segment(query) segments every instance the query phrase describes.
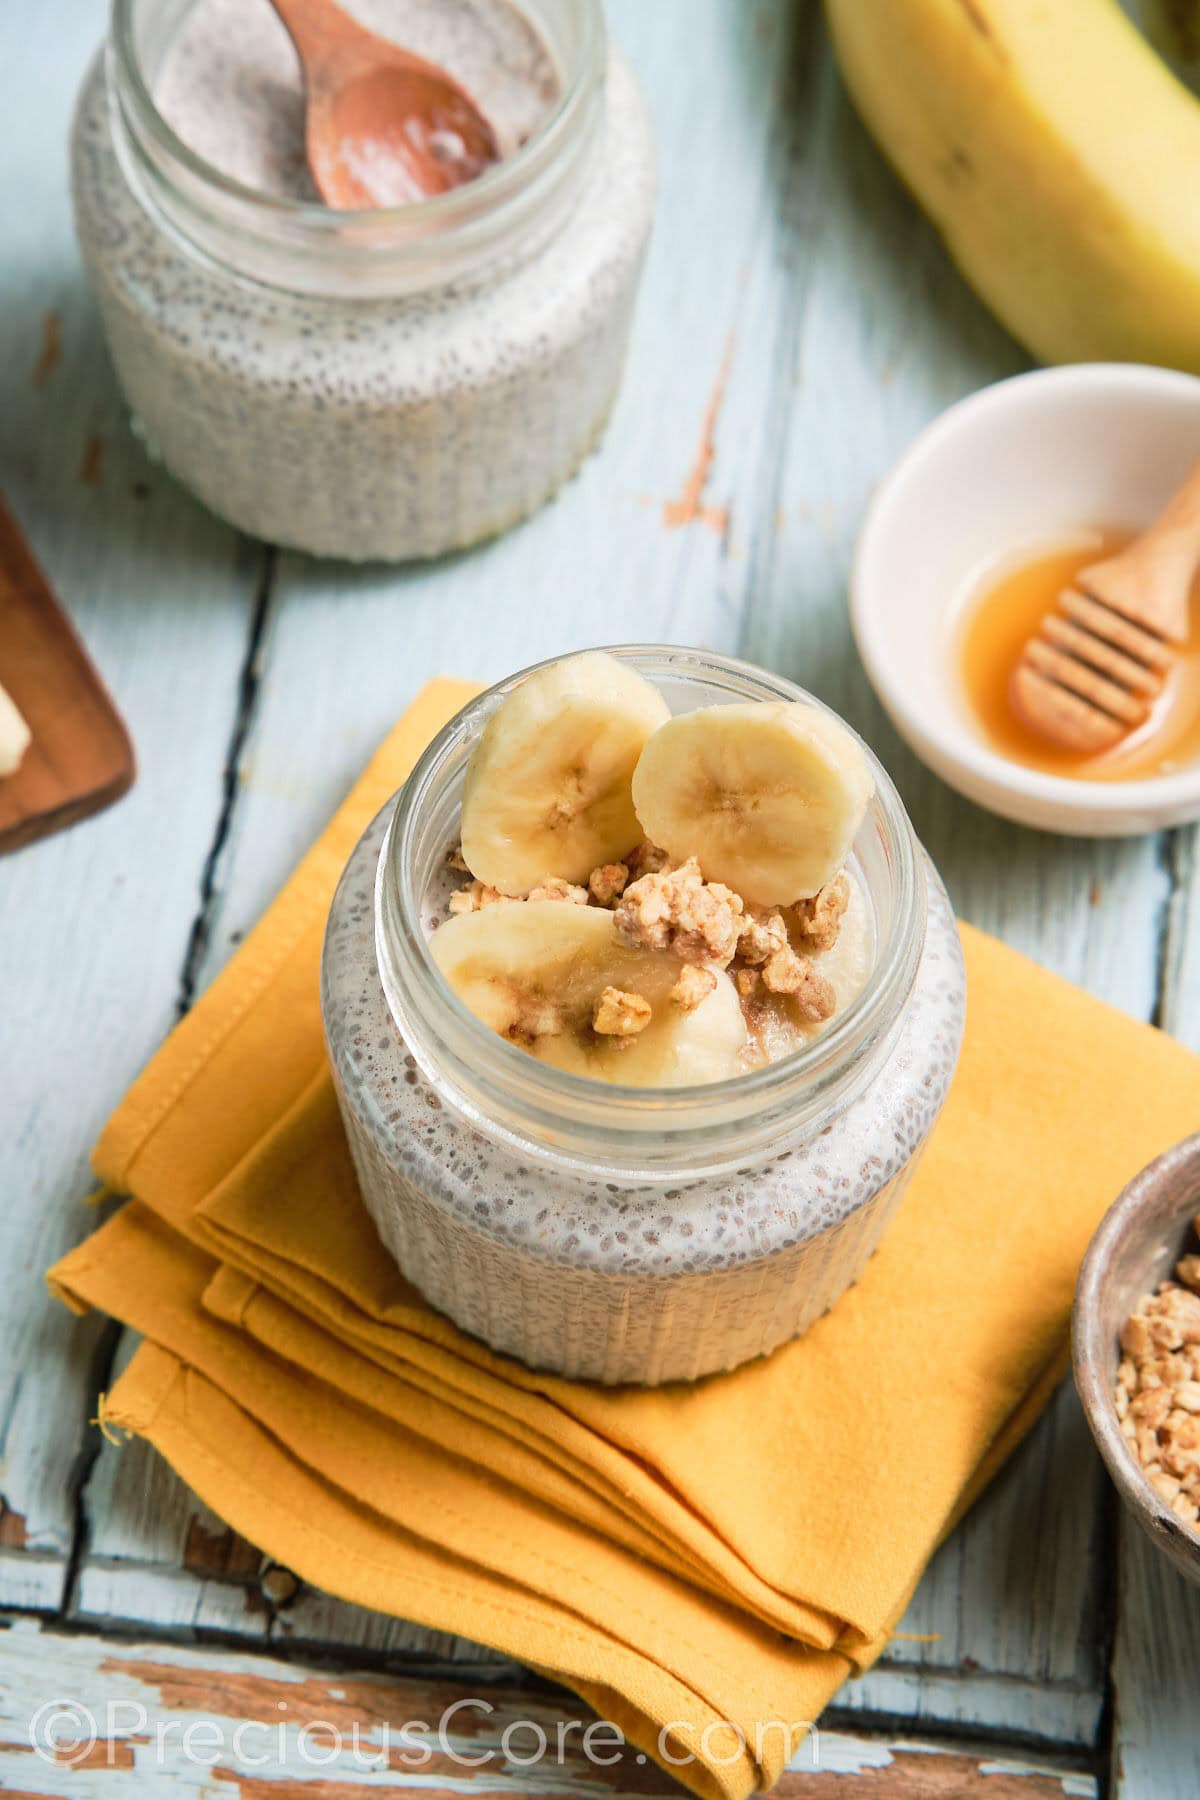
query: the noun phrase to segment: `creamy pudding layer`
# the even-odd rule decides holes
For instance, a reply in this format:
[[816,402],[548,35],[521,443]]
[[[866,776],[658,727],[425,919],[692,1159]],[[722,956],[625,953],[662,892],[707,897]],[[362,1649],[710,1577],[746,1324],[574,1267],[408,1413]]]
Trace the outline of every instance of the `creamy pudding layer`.
[[[223,173],[260,192],[280,199],[319,200],[305,161],[303,88],[298,59],[286,30],[266,0],[195,0],[168,48],[155,83],[155,98],[165,119],[191,149]],[[503,0],[352,0],[347,8],[363,25],[445,69],[478,104],[493,127],[503,156],[510,156],[542,123],[560,95],[560,77],[545,45],[524,15]]]

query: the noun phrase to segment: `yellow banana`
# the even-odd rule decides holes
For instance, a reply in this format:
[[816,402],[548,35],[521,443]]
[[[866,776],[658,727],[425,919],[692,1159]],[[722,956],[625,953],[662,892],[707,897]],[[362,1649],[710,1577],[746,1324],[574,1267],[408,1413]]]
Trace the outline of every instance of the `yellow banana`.
[[1135,360],[1200,372],[1200,105],[1112,0],[826,0],[826,11],[843,77],[868,128],[940,230],[952,257],[977,292],[1009,330],[1042,361]]

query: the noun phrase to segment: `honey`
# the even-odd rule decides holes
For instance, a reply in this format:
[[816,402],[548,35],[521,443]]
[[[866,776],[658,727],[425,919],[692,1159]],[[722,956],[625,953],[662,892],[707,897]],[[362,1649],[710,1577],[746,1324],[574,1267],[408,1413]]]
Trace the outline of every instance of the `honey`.
[[1093,780],[1128,780],[1169,774],[1200,758],[1200,640],[1194,604],[1190,641],[1179,648],[1176,661],[1146,722],[1109,750],[1090,757],[1059,748],[1021,721],[1009,700],[1009,682],[1024,645],[1061,593],[1083,567],[1126,546],[1133,533],[1100,528],[1082,531],[1057,544],[992,567],[968,601],[960,629],[961,676],[971,712],[989,746],[1011,760],[1046,773]]

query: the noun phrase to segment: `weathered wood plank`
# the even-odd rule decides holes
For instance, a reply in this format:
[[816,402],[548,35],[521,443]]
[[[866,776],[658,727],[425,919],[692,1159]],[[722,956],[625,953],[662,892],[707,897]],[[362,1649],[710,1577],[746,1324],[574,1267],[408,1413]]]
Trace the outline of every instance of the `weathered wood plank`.
[[[178,1794],[211,1794],[233,1783],[244,1800],[265,1800],[281,1791],[318,1800],[346,1800],[379,1788],[491,1795],[677,1795],[678,1785],[608,1724],[601,1728],[576,1700],[545,1689],[484,1687],[465,1692],[463,1684],[282,1662],[215,1649],[112,1642],[84,1636],[54,1638],[24,1620],[0,1635],[0,1786],[5,1790],[86,1800],[121,1800],[144,1791],[147,1780]],[[1088,1770],[1065,1763],[1007,1758],[986,1750],[950,1749],[925,1742],[817,1731],[801,1746],[776,1792],[786,1800],[844,1794],[855,1777],[879,1800],[941,1800],[978,1795],[983,1800],[1092,1800],[1098,1790]]]
[[525,1678],[520,1667],[495,1651],[449,1633],[431,1631],[406,1621],[359,1607],[302,1586],[293,1598],[276,1607],[271,1629],[272,1644],[303,1653],[333,1646],[353,1659],[366,1655],[386,1662],[389,1668],[407,1660],[428,1669],[445,1665],[461,1672],[463,1679],[518,1682]]
[[1162,985],[1161,1020],[1163,1027],[1196,1049],[1200,1049],[1200,853],[1200,827],[1185,827],[1168,834],[1164,858],[1172,886],[1166,917],[1162,956]]
[[1111,1787],[1114,1800],[1193,1800],[1200,1791],[1200,1705],[1197,1698],[1197,1673],[1200,1669],[1200,1589],[1187,1586],[1162,1555],[1129,1519],[1122,1517],[1120,1532],[1120,1569],[1116,1644],[1113,1668],[1114,1706]]
[[73,1468],[85,1439],[90,1374],[99,1321],[74,1324],[44,1297],[40,1271],[96,1222],[80,1202],[88,1187],[87,1150],[105,1116],[172,1020],[204,863],[220,806],[222,772],[259,553],[219,527],[148,464],[123,415],[73,245],[67,192],[66,133],[73,92],[103,28],[103,7],[62,0],[26,0],[4,10],[7,56],[5,249],[0,264],[0,479],[11,504],[129,721],[141,761],[134,793],[108,813],[6,859],[0,877],[0,992],[4,997],[5,1073],[0,1099],[0,1259],[6,1276],[0,1298],[0,1486],[5,1502],[0,1600],[41,1607],[57,1605],[74,1525]]
[[1011,1679],[972,1669],[959,1675],[931,1670],[908,1670],[892,1665],[880,1665],[861,1682],[852,1682],[842,1689],[823,1718],[837,1727],[921,1731],[951,1735],[987,1735],[1010,1756],[1020,1754],[1014,1745],[1089,1754],[1095,1743],[1103,1699],[1096,1690]]

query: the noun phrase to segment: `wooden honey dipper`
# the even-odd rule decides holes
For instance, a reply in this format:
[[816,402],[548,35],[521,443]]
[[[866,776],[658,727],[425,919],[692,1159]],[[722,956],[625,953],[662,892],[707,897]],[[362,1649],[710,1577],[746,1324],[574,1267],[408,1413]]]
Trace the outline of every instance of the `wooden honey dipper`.
[[1175,651],[1189,636],[1190,593],[1200,555],[1200,466],[1196,465],[1159,518],[1124,551],[1081,569],[1025,645],[1010,683],[1010,701],[1018,717],[1029,727],[1064,748],[1088,755],[1108,749],[1146,720],[1174,662]]

